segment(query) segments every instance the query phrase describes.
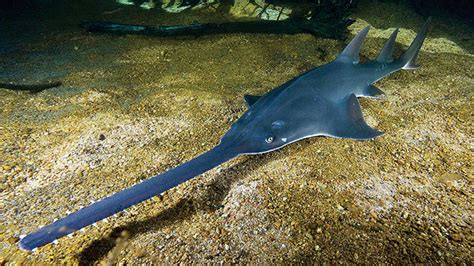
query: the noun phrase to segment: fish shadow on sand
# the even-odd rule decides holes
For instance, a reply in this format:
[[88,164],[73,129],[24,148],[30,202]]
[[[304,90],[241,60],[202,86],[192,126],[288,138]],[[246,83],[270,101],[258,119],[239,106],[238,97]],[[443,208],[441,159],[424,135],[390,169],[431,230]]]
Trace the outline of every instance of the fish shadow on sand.
[[114,228],[108,236],[95,240],[87,247],[78,254],[79,265],[88,265],[105,257],[116,245],[115,240],[120,237],[122,231],[127,231],[129,234],[129,240],[143,233],[153,231],[158,231],[164,227],[171,224],[188,219],[194,215],[199,211],[206,211],[213,212],[223,207],[222,202],[228,194],[233,184],[238,181],[245,179],[248,175],[264,165],[280,156],[285,157],[284,151],[272,154],[265,154],[245,158],[244,160],[224,169],[218,174],[213,176],[211,181],[204,183],[205,189],[204,195],[185,197],[181,199],[173,206],[165,209],[157,215],[144,220],[128,222],[128,224]]

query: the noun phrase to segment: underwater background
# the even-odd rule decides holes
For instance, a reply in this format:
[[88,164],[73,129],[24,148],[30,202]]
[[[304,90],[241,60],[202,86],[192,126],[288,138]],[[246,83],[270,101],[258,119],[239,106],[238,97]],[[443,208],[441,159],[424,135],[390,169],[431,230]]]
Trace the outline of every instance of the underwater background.
[[[127,263],[315,263],[473,263],[473,154],[474,40],[472,4],[468,1],[342,1],[175,1],[168,2],[93,0],[51,1],[5,1],[0,8],[0,265],[49,263],[88,264]],[[398,57],[410,44],[419,28],[429,15],[433,17],[431,27],[418,58],[419,69],[397,72],[376,83],[388,96],[380,101],[361,99],[362,110],[369,125],[385,132],[384,136],[368,141],[319,137],[297,142],[273,153],[239,157],[108,220],[32,252],[18,249],[19,238],[73,211],[189,160],[215,146],[232,123],[246,111],[244,94],[261,95],[308,70],[334,60],[354,34],[370,24],[370,31],[361,51],[361,61],[375,58],[392,31],[400,27],[394,54]],[[283,21],[289,17],[306,15],[315,2],[327,4],[333,14],[342,13],[355,20],[347,29],[346,39],[323,37],[316,34],[238,33],[162,37],[90,33],[78,25],[85,21],[105,21],[149,25],[186,25],[235,21]],[[60,86],[32,92],[10,88],[8,84],[46,84],[61,80]]]

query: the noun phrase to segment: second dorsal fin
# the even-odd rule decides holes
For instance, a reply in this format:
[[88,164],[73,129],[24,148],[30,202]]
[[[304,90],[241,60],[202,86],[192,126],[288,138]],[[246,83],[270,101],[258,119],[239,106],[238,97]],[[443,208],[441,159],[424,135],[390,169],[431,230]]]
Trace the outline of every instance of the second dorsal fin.
[[399,29],[397,28],[390,36],[388,40],[386,42],[384,46],[376,60],[379,62],[384,63],[388,63],[393,61],[393,59],[392,55],[395,43],[395,42]]
[[338,57],[337,60],[344,61],[350,61],[353,63],[358,63],[359,61],[359,55],[360,49],[366,37],[369,30],[369,26],[367,26],[354,37],[351,41],[344,49]]

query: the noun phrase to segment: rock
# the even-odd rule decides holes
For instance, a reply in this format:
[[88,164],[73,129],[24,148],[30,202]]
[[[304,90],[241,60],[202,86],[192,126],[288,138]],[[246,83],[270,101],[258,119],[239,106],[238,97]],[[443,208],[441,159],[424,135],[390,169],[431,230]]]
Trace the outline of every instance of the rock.
[[147,2],[146,1],[141,4],[140,7],[144,9],[148,9],[147,10],[155,8],[155,4],[153,0],[151,0]]
[[125,0],[116,0],[117,3],[124,5],[134,5],[134,2],[133,1]]
[[291,9],[284,7],[277,6],[272,4],[268,4],[262,0],[251,1],[249,0],[240,0],[234,2],[233,6],[231,7],[230,12],[233,16],[240,17],[257,17],[266,20],[283,20],[288,19],[290,14],[293,13]]
[[454,187],[459,181],[463,179],[463,178],[460,174],[452,173],[447,173],[438,178],[438,181],[443,184],[450,188]]

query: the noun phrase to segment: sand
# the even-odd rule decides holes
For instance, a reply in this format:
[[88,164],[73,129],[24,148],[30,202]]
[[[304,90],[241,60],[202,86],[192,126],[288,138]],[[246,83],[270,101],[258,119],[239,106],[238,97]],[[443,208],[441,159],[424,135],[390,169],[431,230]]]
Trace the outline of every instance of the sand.
[[[474,47],[472,27],[455,18],[435,17],[428,37],[419,56],[420,69],[395,73],[375,84],[389,96],[383,101],[361,99],[364,116],[370,125],[386,133],[372,142],[320,137],[301,141],[269,154],[239,157],[165,193],[163,197],[144,202],[107,221],[31,253],[18,250],[19,237],[96,200],[178,165],[213,147],[228,128],[246,110],[243,94],[263,94],[304,71],[333,60],[345,44],[341,41],[316,38],[306,34],[292,35],[236,34],[171,39],[87,34],[77,27],[77,21],[93,18],[152,24],[188,23],[216,19],[212,9],[174,14],[128,8],[105,14],[116,6],[103,5],[84,13],[79,5],[57,12],[4,19],[2,31],[10,32],[12,46],[0,56],[1,77],[8,80],[31,82],[58,77],[65,85],[35,94],[0,90],[0,263],[40,263],[95,264],[118,263],[221,263],[327,262],[336,263],[472,263],[473,229],[473,131],[472,120]],[[358,20],[350,28],[351,36],[370,23],[371,30],[361,53],[362,60],[375,57],[392,30],[401,27],[396,49],[397,56],[408,46],[424,19],[402,4],[362,2],[352,16]],[[31,20],[39,21],[37,29],[28,31]]]

